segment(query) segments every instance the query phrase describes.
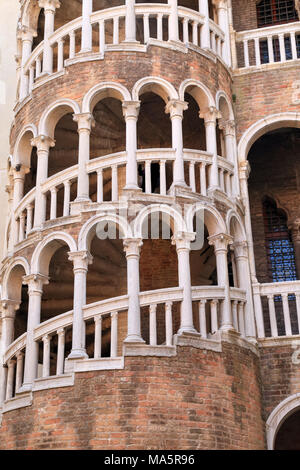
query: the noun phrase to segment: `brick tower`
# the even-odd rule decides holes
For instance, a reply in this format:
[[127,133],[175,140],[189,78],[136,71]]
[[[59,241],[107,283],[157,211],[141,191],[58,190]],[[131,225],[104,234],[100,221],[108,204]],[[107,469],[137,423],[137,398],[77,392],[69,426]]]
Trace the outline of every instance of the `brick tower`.
[[299,449],[300,372],[298,354],[300,346],[300,199],[299,195],[300,157],[300,24],[295,0],[166,0],[158,2],[131,0],[20,0],[21,13],[17,29],[17,95],[10,140],[11,154],[8,159],[8,186],[10,213],[5,236],[5,254],[1,267],[1,449]]

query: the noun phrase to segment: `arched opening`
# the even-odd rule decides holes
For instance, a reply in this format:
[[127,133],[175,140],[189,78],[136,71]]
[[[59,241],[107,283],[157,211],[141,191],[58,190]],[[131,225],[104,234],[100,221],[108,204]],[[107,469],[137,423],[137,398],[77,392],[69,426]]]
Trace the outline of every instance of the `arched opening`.
[[8,277],[6,286],[7,294],[7,298],[11,301],[15,302],[18,307],[15,311],[14,327],[11,336],[11,340],[14,341],[15,340],[27,331],[28,305],[28,289],[27,285],[23,285],[23,278],[26,274],[24,267],[21,265],[17,265],[13,267]]
[[[294,246],[296,269],[299,274],[300,264],[297,237],[297,222],[300,216],[299,209],[300,198],[298,187],[298,173],[300,169],[299,150],[300,130],[294,128],[286,127],[267,132],[252,145],[248,155],[251,171],[248,182],[253,236],[258,282],[275,282],[268,256],[266,237],[271,237],[272,232],[277,233],[277,239],[281,232],[280,214],[285,220],[286,239],[290,238]],[[275,222],[279,224],[277,228],[272,229],[271,225]],[[284,274],[281,280],[290,280]],[[286,191],[287,180],[289,185],[289,191]],[[275,212],[280,211],[275,220]],[[277,275],[276,280],[280,280]]]
[[[88,269],[86,288],[86,303],[90,304],[108,299],[127,295],[127,264],[126,257],[123,246],[122,232],[114,222],[103,220],[93,226],[88,235],[88,239],[89,251],[93,259]],[[110,357],[111,332],[111,318],[109,314],[102,317],[101,346],[101,357]],[[122,344],[127,334],[127,311],[118,311],[118,351],[120,356]],[[86,349],[89,357],[94,357],[95,321],[92,319],[86,322]]]
[[[137,125],[138,145],[138,149],[149,149],[172,148],[172,134],[171,121],[169,116],[165,111],[166,104],[163,98],[157,94],[151,91],[146,91],[140,95],[141,106]],[[151,161],[151,193],[159,192],[160,176],[160,168],[159,161]],[[139,182],[141,188],[145,191],[145,161],[140,161],[138,166]],[[166,161],[166,179],[167,189],[172,185],[172,161]]]
[[[90,143],[90,160],[95,159],[100,157],[126,151],[126,125],[124,120],[121,100],[112,96],[101,99],[95,105],[92,110],[94,119],[94,123],[92,127]],[[112,199],[112,167],[104,165],[102,174],[103,182],[103,200],[108,201]],[[90,174],[90,197],[93,202],[97,201],[97,174],[95,172]],[[118,189],[122,188],[125,183],[125,165],[117,167],[117,171]]]
[[[253,240],[257,279],[262,283],[282,282],[293,281],[299,279],[300,257],[299,242],[298,238],[300,213],[299,208],[300,201],[298,176],[300,168],[299,152],[300,130],[290,127],[282,127],[268,132],[261,136],[252,146],[248,155],[251,171],[248,183]],[[294,294],[288,293],[287,297],[278,294],[272,297],[262,296],[262,302],[266,336],[298,334],[296,299]],[[288,312],[289,322],[285,321],[283,311]]]
[[[154,212],[144,219],[142,228],[143,240],[140,257],[140,292],[151,291],[159,289],[166,289],[178,286],[178,262],[176,250],[176,246],[172,244],[171,239],[173,235],[173,221],[168,214],[161,212]],[[158,304],[156,312],[157,326],[157,344],[162,344],[165,339],[165,308],[164,304]],[[149,344],[149,307],[141,307],[142,338]],[[174,334],[179,328],[180,322],[180,303],[174,303],[172,308],[173,316],[173,330]]]
[[283,422],[280,426],[277,432],[274,445],[274,450],[300,450],[300,438],[299,440],[300,432],[300,408],[294,410],[292,414],[289,414],[287,418]]
[[20,140],[16,149],[14,157],[14,162],[16,167],[19,167],[20,171],[24,170],[24,185],[23,196],[25,196],[29,191],[35,187],[36,183],[37,161],[37,157],[36,148],[31,146],[31,142],[34,137],[32,130],[31,129],[25,131]]

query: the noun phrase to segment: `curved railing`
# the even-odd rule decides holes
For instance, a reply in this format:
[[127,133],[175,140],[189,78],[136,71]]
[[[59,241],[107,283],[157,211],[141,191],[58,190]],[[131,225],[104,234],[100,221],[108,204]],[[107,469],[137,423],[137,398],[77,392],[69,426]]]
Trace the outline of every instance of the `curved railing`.
[[[143,176],[140,185],[145,193],[166,196],[173,181],[172,175],[167,178],[166,168],[169,164],[169,175],[173,172],[173,163],[175,159],[175,150],[164,149],[142,149],[137,151],[137,162]],[[105,198],[105,202],[114,202],[119,200],[119,185],[121,173],[126,168],[126,151],[96,158],[87,163],[86,168],[88,175],[96,181],[96,196],[94,203],[100,203],[104,201],[105,184],[103,175],[105,171],[110,185],[109,199]],[[78,165],[74,165],[48,178],[41,186],[41,191],[44,196],[49,199],[49,209],[46,219],[51,221],[61,217],[70,216],[71,190],[72,184],[77,184],[78,174]],[[194,193],[206,196],[210,183],[210,171],[212,164],[212,154],[204,151],[185,149],[183,154],[188,176],[188,183]],[[35,202],[35,187],[22,199],[15,211],[18,229],[18,243],[27,238],[33,226],[33,217]],[[234,165],[223,157],[218,157],[218,169],[220,190],[229,198],[232,196]],[[153,164],[157,165],[158,182],[155,188],[152,183],[152,173],[154,169]],[[63,208],[59,216],[58,212],[58,200]],[[60,198],[57,197],[60,190]]]
[[[107,368],[107,361],[112,360],[109,368],[114,368],[114,360],[123,355],[123,344],[127,331],[128,296],[124,295],[86,305],[83,309],[83,316],[85,324],[86,343],[89,343],[89,361],[98,361],[98,368],[101,369],[101,361]],[[159,348],[173,346],[173,336],[179,327],[180,319],[180,305],[183,299],[183,289],[178,287],[144,292],[140,293],[142,332],[146,345]],[[37,380],[67,374],[66,361],[68,354],[65,347],[68,342],[69,351],[72,340],[73,310],[47,320],[34,329],[34,339],[42,353],[42,359],[39,363]],[[200,313],[195,326],[202,338],[207,340],[214,339],[221,326],[221,305],[225,298],[225,292],[223,287],[215,286],[192,287],[192,300],[194,308]],[[9,346],[3,357],[3,364],[9,368],[9,379],[7,383],[6,400],[13,398],[21,387],[24,373],[24,363],[27,335],[26,332]],[[245,314],[246,292],[240,289],[230,288],[233,320],[236,330],[245,337]],[[55,344],[56,350],[56,364],[50,361],[51,342]]]
[[[170,38],[169,23],[169,18],[171,14],[171,5],[165,4],[146,4],[135,4],[135,16],[137,24],[140,20],[142,24],[141,38],[133,45],[125,42],[125,28],[126,6],[121,6],[110,8],[92,13],[90,21],[94,32],[90,54],[96,58],[103,58],[104,54],[112,50],[123,50],[135,48],[146,51],[145,47],[152,41],[161,42],[168,47]],[[55,73],[63,72],[65,66],[77,59],[84,60],[78,46],[81,41],[82,29],[82,16],[57,29],[49,38],[47,45],[55,52],[55,62],[52,57],[52,66],[50,72],[43,74],[44,49],[45,45],[42,41],[34,50],[23,67],[23,74],[27,77],[28,89],[24,92],[25,96],[21,96],[21,100],[30,93],[42,77],[48,77]],[[187,47],[202,47],[201,40],[201,30],[205,20],[204,15],[196,11],[183,7],[178,7],[178,30],[180,31],[178,44]],[[226,61],[224,49],[225,34],[220,27],[210,19],[208,23],[209,45],[208,49],[223,60]],[[155,22],[154,37],[151,36],[150,20]],[[111,39],[108,43],[108,27],[111,31]]]

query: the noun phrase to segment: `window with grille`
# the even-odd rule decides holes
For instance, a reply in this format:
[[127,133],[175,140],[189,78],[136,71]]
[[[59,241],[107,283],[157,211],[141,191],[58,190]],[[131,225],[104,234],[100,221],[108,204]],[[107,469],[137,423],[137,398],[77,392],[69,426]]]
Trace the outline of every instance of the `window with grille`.
[[296,21],[298,20],[298,16],[295,7],[294,0],[263,0],[257,4],[257,21],[258,27],[263,27]]
[[278,209],[275,202],[269,198],[265,198],[263,202],[263,212],[265,232],[265,238],[268,261],[268,272],[270,279],[274,282],[292,281],[297,280],[295,257],[294,248],[290,233],[287,226],[287,217],[283,210]]

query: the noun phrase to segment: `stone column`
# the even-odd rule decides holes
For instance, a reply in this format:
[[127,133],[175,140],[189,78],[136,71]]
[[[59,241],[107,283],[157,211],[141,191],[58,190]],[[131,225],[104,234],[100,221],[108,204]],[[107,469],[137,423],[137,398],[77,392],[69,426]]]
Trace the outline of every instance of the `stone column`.
[[46,213],[46,196],[42,193],[41,188],[41,184],[45,182],[48,176],[48,165],[49,151],[51,147],[54,147],[55,143],[50,137],[45,136],[41,135],[31,141],[32,145],[37,147],[37,165],[36,188],[35,204],[34,223],[34,228],[40,228],[45,221]]
[[212,107],[207,108],[202,112],[199,113],[200,118],[204,119],[206,134],[206,151],[212,154],[212,164],[211,168],[209,189],[211,190],[219,188],[218,165],[217,151],[216,128],[216,123],[217,119],[221,117],[219,112],[216,108],[211,106]]
[[141,328],[140,305],[139,297],[140,291],[140,285],[139,266],[140,250],[142,243],[142,239],[124,239],[124,249],[126,254],[127,264],[127,275],[128,297],[128,330],[125,342],[133,343],[140,342],[138,343],[144,342],[141,335]]
[[229,285],[228,266],[228,246],[232,241],[232,237],[226,234],[221,233],[219,234],[208,237],[209,245],[213,245],[215,253],[216,258],[217,272],[218,282],[218,286],[224,288],[224,294],[225,296],[223,304],[221,324],[221,330],[233,330],[233,325],[231,308],[230,289]]
[[223,129],[225,142],[226,158],[234,165],[233,190],[233,196],[238,197],[240,193],[239,184],[238,164],[237,159],[237,149],[235,129],[235,122],[232,120],[228,120],[224,122]]
[[26,63],[30,56],[32,51],[32,47],[33,37],[37,35],[26,26],[22,26],[22,30],[19,35],[21,37],[22,45],[22,56],[21,60],[20,79],[20,91],[19,96],[21,102],[29,93],[29,78],[28,74],[25,74],[24,68]]
[[13,210],[12,214],[11,233],[11,238],[10,251],[13,251],[14,244],[18,243],[19,239],[18,226],[17,222],[15,218],[15,212],[19,204],[23,197],[24,193],[24,185],[25,175],[28,170],[24,166],[20,165],[16,165],[15,169],[13,171]]
[[78,174],[77,195],[76,202],[88,201],[90,200],[89,193],[89,176],[87,172],[86,165],[89,160],[90,156],[90,136],[91,130],[94,120],[92,114],[88,113],[78,114],[73,117],[74,121],[78,123],[79,144],[78,159]]
[[238,287],[246,291],[245,318],[246,335],[250,340],[256,341],[256,335],[254,314],[254,310],[252,294],[252,289],[250,273],[249,264],[249,259],[247,246],[247,242],[235,242],[232,246],[234,250],[234,255],[236,266],[237,275]]
[[208,0],[199,0],[199,11],[204,17],[204,23],[201,28],[201,39],[200,37],[201,43],[201,48],[211,49],[210,48],[210,36],[209,17],[209,13]]
[[176,245],[178,260],[178,273],[179,285],[183,290],[183,300],[181,304],[181,322],[178,334],[187,333],[197,333],[194,327],[193,321],[192,300],[190,266],[190,244],[195,238],[195,233],[181,233],[172,238],[172,243]]
[[85,325],[83,317],[83,306],[86,305],[86,283],[88,267],[92,262],[92,257],[89,252],[84,250],[79,252],[69,252],[69,260],[73,262],[74,282],[73,320],[72,349],[68,359],[81,359],[88,358],[85,347]]
[[23,283],[28,285],[28,294],[29,298],[28,309],[27,332],[26,347],[24,374],[24,381],[20,391],[25,392],[31,390],[35,379],[37,378],[38,360],[38,343],[34,339],[34,329],[40,324],[41,308],[41,302],[43,291],[43,285],[49,283],[48,277],[40,274],[32,274],[23,278]]
[[239,164],[239,173],[240,187],[241,197],[243,204],[245,208],[245,227],[247,239],[249,258],[249,263],[252,283],[257,283],[255,262],[253,242],[250,207],[248,191],[248,180],[250,173],[250,166],[248,161],[244,161]]
[[223,52],[222,57],[227,65],[231,68],[231,58],[230,41],[230,37],[229,22],[227,2],[226,0],[221,0],[217,5],[218,22],[220,27],[224,33],[225,37]]
[[56,8],[60,8],[60,4],[59,0],[39,0],[39,6],[44,9],[45,20],[44,31],[44,40],[43,63],[43,74],[51,74],[53,71],[53,50],[50,44],[49,38],[53,34],[54,30],[54,21]]
[[82,24],[81,47],[81,53],[87,53],[92,51],[92,28],[91,19],[90,17],[93,11],[93,0],[82,0]]
[[168,0],[168,4],[170,5],[169,26],[169,40],[172,41],[178,41],[179,39],[178,17],[178,0]]
[[133,43],[137,42],[136,39],[136,26],[135,5],[135,0],[126,0],[126,8],[125,29],[125,41],[123,42],[129,42]]
[[132,102],[123,102],[123,114],[125,119],[126,125],[126,151],[127,155],[126,174],[126,184],[124,189],[133,190],[140,190],[138,185],[137,158],[136,154],[137,146],[137,123],[140,107],[140,102]]
[[1,301],[2,307],[2,348],[3,354],[14,340],[14,324],[16,312],[20,306],[20,301],[8,300]]
[[172,146],[175,151],[175,158],[173,174],[173,182],[172,187],[181,186],[187,188],[187,185],[185,181],[184,172],[183,144],[183,136],[182,127],[183,113],[188,107],[188,103],[183,101],[175,100],[170,100],[166,107],[166,113],[170,114],[170,118],[172,123]]

